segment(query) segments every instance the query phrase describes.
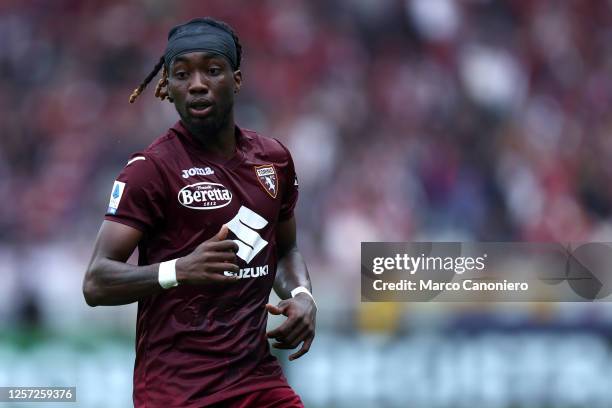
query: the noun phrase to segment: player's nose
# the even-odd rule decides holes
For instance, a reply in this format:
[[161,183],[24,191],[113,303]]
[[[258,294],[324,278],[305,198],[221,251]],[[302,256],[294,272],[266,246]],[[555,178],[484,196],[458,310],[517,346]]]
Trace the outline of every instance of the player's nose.
[[204,93],[208,92],[209,87],[205,76],[198,72],[196,72],[191,76],[191,80],[189,86],[189,93]]

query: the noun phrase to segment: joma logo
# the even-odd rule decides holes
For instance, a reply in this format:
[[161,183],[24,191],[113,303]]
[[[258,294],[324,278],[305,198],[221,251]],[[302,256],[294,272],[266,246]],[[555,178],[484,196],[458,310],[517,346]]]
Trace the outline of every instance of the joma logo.
[[214,174],[214,171],[209,167],[200,168],[198,167],[193,167],[191,168],[186,170],[182,170],[182,177],[186,179],[186,178],[198,175],[210,175]]

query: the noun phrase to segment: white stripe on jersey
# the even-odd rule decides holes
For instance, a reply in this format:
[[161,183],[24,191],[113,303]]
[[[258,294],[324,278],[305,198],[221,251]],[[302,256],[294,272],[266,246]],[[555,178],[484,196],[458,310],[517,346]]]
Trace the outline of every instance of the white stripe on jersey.
[[127,162],[126,167],[130,165],[132,163],[139,160],[145,160],[147,159],[143,156],[138,156],[131,159]]

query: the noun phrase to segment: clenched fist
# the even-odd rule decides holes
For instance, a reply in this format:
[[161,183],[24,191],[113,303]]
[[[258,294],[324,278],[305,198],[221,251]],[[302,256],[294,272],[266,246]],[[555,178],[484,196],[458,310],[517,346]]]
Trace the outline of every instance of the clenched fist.
[[[175,264],[177,280],[180,284],[198,285],[226,283],[239,281],[237,275],[239,271],[236,254],[238,250],[238,245],[231,240],[226,239],[228,232],[228,227],[224,224],[215,236],[196,247],[193,252],[186,256],[178,259]],[[224,271],[234,272],[237,276],[228,276],[224,275]]]

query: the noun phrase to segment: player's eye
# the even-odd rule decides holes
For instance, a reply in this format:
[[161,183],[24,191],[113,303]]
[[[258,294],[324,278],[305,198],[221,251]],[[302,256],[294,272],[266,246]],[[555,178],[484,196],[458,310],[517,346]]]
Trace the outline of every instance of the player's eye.
[[188,74],[184,71],[177,71],[179,72],[175,72],[174,75],[177,79],[182,80],[186,79],[188,76]]
[[217,67],[213,67],[209,68],[209,74],[213,76],[219,75],[221,73],[221,69]]

